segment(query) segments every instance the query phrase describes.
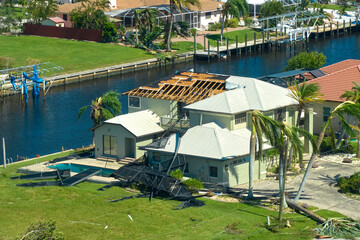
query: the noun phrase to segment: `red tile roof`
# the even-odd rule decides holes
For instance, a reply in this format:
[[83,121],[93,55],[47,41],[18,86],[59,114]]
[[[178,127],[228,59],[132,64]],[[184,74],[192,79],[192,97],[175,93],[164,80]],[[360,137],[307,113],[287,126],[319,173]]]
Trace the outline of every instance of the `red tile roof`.
[[356,65],[360,65],[360,60],[353,59],[349,59],[324,67],[320,68],[325,74],[329,74],[334,73],[338,71],[340,71],[353,66]]
[[[351,90],[354,85],[353,82],[356,82],[360,84],[360,60],[347,60],[336,64],[344,66],[348,65],[350,61],[357,62],[357,64],[341,70],[329,74],[312,80],[307,83],[317,83],[321,86],[321,91],[324,95],[323,98],[327,101],[343,102],[345,99],[340,99],[340,95],[341,95],[347,90]],[[335,64],[328,66],[330,71],[335,70]],[[346,62],[348,63],[343,63]]]
[[62,18],[58,17],[52,17],[48,19],[52,21],[55,23],[64,23],[65,22]]

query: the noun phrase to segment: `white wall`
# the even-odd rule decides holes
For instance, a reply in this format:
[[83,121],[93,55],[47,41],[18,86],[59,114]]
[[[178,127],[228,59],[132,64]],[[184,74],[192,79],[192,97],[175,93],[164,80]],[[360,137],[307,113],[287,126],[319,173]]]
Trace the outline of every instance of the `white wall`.
[[211,11],[211,16],[210,18],[206,18],[206,16],[205,12],[203,12],[199,15],[200,19],[200,24],[199,29],[202,30],[207,30],[209,25],[209,23],[213,23],[220,22],[220,18],[221,14],[219,13],[222,11],[213,11],[212,13]]

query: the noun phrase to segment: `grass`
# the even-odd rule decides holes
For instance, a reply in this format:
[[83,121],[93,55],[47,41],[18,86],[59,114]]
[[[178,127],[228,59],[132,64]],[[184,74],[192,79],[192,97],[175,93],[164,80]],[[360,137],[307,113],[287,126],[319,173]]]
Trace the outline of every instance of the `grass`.
[[[256,34],[256,38],[258,39],[262,39],[262,32],[251,29],[242,29],[244,30],[240,30],[228,32],[223,34],[223,38],[228,38],[229,44],[237,43],[236,42],[236,36],[238,36],[238,42],[241,43],[245,42],[245,35],[247,35],[247,40],[248,42],[254,40],[254,33]],[[207,36],[207,38],[210,40],[210,44],[213,46],[217,46],[217,40],[219,39],[220,42],[220,34],[212,34]],[[223,40],[225,43],[224,39]]]
[[[112,203],[105,202],[134,194],[118,187],[114,187],[102,192],[96,190],[103,185],[91,183],[81,183],[74,187],[19,188],[14,185],[23,182],[19,180],[10,180],[9,177],[17,175],[16,171],[19,166],[35,163],[31,161],[7,166],[7,169],[0,168],[0,210],[1,214],[0,223],[0,236],[5,239],[19,239],[27,227],[32,223],[36,223],[41,220],[47,220],[51,219],[56,221],[58,230],[64,233],[66,239],[195,239],[232,239],[236,238],[253,239],[290,239],[309,239],[313,237],[312,229],[316,227],[316,223],[303,215],[292,213],[285,214],[284,218],[290,221],[292,228],[285,228],[275,220],[272,224],[276,231],[271,231],[265,228],[267,217],[277,218],[277,212],[244,203],[225,203],[202,198],[206,205],[202,207],[194,207],[181,210],[173,210],[180,202],[166,199],[156,198],[151,202],[146,198],[133,199]],[[337,214],[329,211],[317,211],[322,217],[337,216]],[[38,162],[50,160],[50,157],[38,159]],[[225,229],[235,229],[229,232]],[[128,216],[132,217],[133,221]]]
[[[341,9],[341,6],[340,5],[326,4],[324,4],[320,5],[324,7],[324,9],[339,10]],[[355,11],[355,7],[351,6],[350,6],[346,8],[346,11]]]
[[0,36],[0,56],[14,58],[16,67],[26,65],[26,59],[31,58],[40,60],[40,62],[51,62],[64,68],[63,73],[69,73],[98,68],[120,64],[147,59],[155,57],[143,50],[139,49],[116,45],[90,42],[62,39],[31,36]]
[[[175,42],[171,44],[171,46],[173,50],[176,50],[176,53],[182,53],[192,51],[194,51],[194,42],[186,41],[182,41],[184,42]],[[202,50],[203,48],[203,46],[199,43],[197,43],[197,48],[198,50]]]

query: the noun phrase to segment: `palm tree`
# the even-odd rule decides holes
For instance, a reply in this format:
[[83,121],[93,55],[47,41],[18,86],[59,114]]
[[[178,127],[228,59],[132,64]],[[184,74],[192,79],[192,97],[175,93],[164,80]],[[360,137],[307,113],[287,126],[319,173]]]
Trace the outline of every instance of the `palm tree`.
[[277,126],[276,121],[264,115],[260,111],[256,110],[251,113],[251,127],[250,150],[249,173],[249,185],[248,198],[253,198],[253,186],[254,172],[254,168],[256,153],[256,146],[258,142],[258,147],[259,151],[258,155],[262,157],[262,151],[263,135],[269,140],[272,145],[275,141],[274,138]]
[[225,21],[230,17],[228,16],[232,16],[240,20],[240,17],[248,15],[249,9],[249,7],[246,1],[247,0],[227,0],[225,4],[223,4],[222,8],[221,27],[221,31],[220,40],[222,43],[223,35],[223,31],[225,23]]
[[276,145],[279,151],[279,181],[280,197],[279,220],[282,221],[282,211],[284,207],[287,207],[285,195],[286,170],[286,161],[288,153],[289,145],[291,141],[292,145],[293,154],[301,159],[303,152],[303,144],[299,136],[303,136],[310,140],[311,144],[315,147],[316,143],[312,135],[306,131],[300,128],[291,125],[287,123],[284,119],[282,122],[278,122],[278,130],[276,134],[277,135],[274,139],[276,140]]
[[[282,2],[275,0],[271,0],[269,1],[265,1],[265,2],[261,7],[259,15],[260,17],[261,18],[273,16],[281,14],[285,12],[284,7]],[[269,28],[275,26],[276,22],[276,20],[268,20],[266,23],[266,27],[264,28]]]
[[[357,82],[353,82],[355,86],[353,88],[352,86],[352,91],[350,90],[345,91],[340,97],[340,98],[344,98],[347,100],[349,100],[359,104],[360,102],[360,87]],[[356,157],[359,158],[360,158],[360,135],[358,135],[357,146],[357,150]],[[342,137],[341,137],[338,142],[339,143],[341,142]],[[360,127],[360,123],[358,120],[358,127]],[[337,144],[339,145],[341,144]]]
[[194,5],[200,8],[200,4],[199,0],[170,0],[170,22],[168,23],[167,40],[167,51],[171,51],[171,45],[170,47],[171,39],[171,35],[173,24],[174,18],[173,16],[176,9],[180,12],[181,12],[181,7],[184,6],[189,9],[190,5]]
[[[85,110],[89,107],[91,108],[90,118],[92,119],[93,123],[93,127],[94,127],[100,124],[101,122],[114,117],[121,114],[121,103],[120,103],[118,98],[121,96],[118,92],[114,91],[108,91],[101,97],[99,97],[92,101],[91,105],[87,105],[80,108],[78,115],[78,118],[82,118],[81,117]],[[94,143],[94,131],[93,133],[93,145]]]
[[[297,120],[295,126],[299,128],[301,115],[305,109],[308,104],[313,103],[321,103],[325,100],[321,97],[324,95],[320,92],[320,87],[318,83],[309,83],[305,82],[301,84],[299,84],[295,81],[294,85],[290,86],[288,86],[290,93],[287,95],[292,98],[298,102],[298,113]],[[289,161],[291,161],[292,157],[292,151],[293,147],[292,146],[289,155]]]
[[[355,103],[351,101],[347,101],[338,105],[330,114],[327,121],[323,127],[321,132],[318,137],[316,145],[316,149],[320,149],[320,146],[324,138],[326,131],[328,127],[332,128],[332,119],[336,116],[338,117],[342,126],[349,135],[354,135],[353,128],[360,132],[360,129],[350,124],[345,120],[344,115],[345,114],[354,116],[356,119],[360,119],[360,104]],[[304,186],[309,175],[310,171],[317,156],[317,152],[313,152],[304,175],[296,196],[294,200],[296,202],[298,201],[301,195]],[[333,131],[332,129],[329,130]]]

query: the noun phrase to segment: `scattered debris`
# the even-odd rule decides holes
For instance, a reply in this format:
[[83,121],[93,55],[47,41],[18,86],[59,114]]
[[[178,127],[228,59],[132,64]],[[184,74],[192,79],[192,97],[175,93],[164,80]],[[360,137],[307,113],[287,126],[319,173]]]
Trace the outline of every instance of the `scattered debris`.
[[352,239],[356,237],[360,237],[360,222],[354,220],[349,218],[329,218],[321,224],[321,226],[315,229],[315,232],[320,235],[325,236],[331,236],[335,238],[341,238]]
[[352,163],[352,160],[350,158],[346,157],[342,160],[342,163]]
[[318,163],[314,163],[312,166],[312,168],[318,168],[319,167]]
[[129,217],[132,222],[133,220],[133,219],[129,214],[128,217]]

